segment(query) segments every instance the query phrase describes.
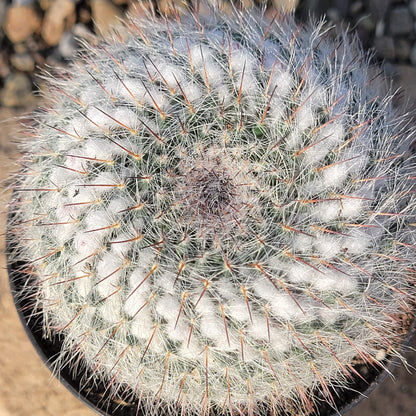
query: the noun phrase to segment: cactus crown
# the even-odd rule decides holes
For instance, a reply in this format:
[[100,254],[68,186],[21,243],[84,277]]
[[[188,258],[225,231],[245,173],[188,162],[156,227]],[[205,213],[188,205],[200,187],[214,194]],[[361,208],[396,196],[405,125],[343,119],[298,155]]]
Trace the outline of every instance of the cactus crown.
[[112,387],[116,396],[123,388],[139,399],[146,413],[155,414],[161,407],[173,415],[182,412],[232,414],[309,414],[319,396],[333,404],[330,386],[343,385],[358,375],[353,360],[382,365],[385,354],[396,354],[402,316],[411,312],[415,295],[412,264],[415,250],[413,161],[407,149],[410,133],[394,112],[390,96],[383,95],[379,80],[355,41],[343,36],[333,39],[321,24],[298,27],[290,16],[267,21],[264,17],[236,12],[231,20],[214,12],[210,18],[187,16],[170,21],[150,17],[145,21],[132,21],[126,37],[88,47],[81,62],[59,77],[50,80],[51,108],[39,115],[17,183],[12,207],[16,213],[12,229],[18,238],[19,255],[30,265],[31,284],[44,320],[45,331],[64,335],[64,349],[57,362],[81,362]]

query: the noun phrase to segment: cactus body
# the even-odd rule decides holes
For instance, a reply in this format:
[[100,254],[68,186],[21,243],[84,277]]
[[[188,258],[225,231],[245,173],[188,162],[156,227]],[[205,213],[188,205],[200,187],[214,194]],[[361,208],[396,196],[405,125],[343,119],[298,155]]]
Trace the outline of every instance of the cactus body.
[[396,354],[401,318],[411,310],[415,294],[412,278],[415,247],[414,188],[409,151],[409,133],[393,110],[390,96],[385,95],[365,56],[347,36],[333,40],[320,26],[298,27],[290,16],[266,22],[263,18],[236,13],[231,20],[215,14],[205,21],[193,15],[170,21],[154,19],[133,22],[126,37],[89,47],[80,63],[62,76],[49,81],[54,103],[38,117],[18,181],[13,204],[19,256],[30,266],[30,285],[44,320],[45,334],[58,333],[64,335],[64,349],[57,363],[80,362],[116,391],[128,389],[150,415],[164,408],[170,415],[183,412],[257,415],[264,412],[309,414],[319,394],[332,404],[330,385],[346,385],[356,374],[354,359],[377,365],[387,353]]

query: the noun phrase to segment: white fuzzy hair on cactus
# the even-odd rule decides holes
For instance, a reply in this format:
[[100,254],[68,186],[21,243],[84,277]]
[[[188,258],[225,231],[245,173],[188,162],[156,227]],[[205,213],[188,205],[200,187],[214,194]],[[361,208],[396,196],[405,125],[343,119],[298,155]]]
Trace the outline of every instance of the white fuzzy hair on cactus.
[[322,23],[298,25],[291,16],[277,16],[270,21],[260,13],[236,12],[229,18],[213,10],[209,17],[188,13],[170,20],[150,15],[130,22],[127,35],[86,47],[76,65],[49,80],[48,109],[36,115],[36,125],[25,144],[21,170],[16,179],[11,207],[17,259],[25,262],[28,272],[27,296],[35,294],[37,312],[43,317],[45,335],[60,334],[64,339],[57,365],[84,366],[94,380],[105,380],[113,398],[127,391],[129,399],[138,401],[145,414],[244,414],[307,415],[323,400],[336,407],[331,387],[347,386],[358,374],[354,362],[384,366],[384,355],[399,356],[403,317],[411,315],[415,299],[415,190],[414,161],[410,148],[413,131],[395,109],[382,81],[352,36],[331,34]]

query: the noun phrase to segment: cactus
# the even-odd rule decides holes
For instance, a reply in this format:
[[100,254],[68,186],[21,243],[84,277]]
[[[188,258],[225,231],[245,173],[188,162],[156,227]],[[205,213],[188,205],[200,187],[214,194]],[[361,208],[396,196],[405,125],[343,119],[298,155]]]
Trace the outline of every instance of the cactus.
[[17,247],[14,256],[28,267],[28,279],[23,296],[33,296],[47,338],[59,334],[63,339],[62,351],[55,365],[89,368],[95,380],[105,380],[114,397],[125,391],[138,400],[145,414],[210,414],[311,414],[323,399],[335,408],[332,386],[346,387],[360,375],[353,363],[384,367],[386,356],[399,356],[404,317],[411,316],[415,299],[414,276],[415,235],[413,158],[409,149],[412,130],[392,106],[392,97],[354,38],[345,34],[334,36],[321,23],[298,26],[290,15],[267,20],[265,15],[235,11],[231,18],[212,11],[209,17],[189,13],[169,20],[152,16],[129,22],[129,29],[113,39],[86,46],[79,62],[49,80],[47,109],[37,115],[14,188],[11,231]]

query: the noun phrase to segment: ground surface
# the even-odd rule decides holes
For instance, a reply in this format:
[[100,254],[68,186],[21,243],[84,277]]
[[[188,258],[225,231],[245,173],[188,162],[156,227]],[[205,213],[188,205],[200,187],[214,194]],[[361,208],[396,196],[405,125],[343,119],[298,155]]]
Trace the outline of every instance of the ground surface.
[[[54,415],[65,416],[94,416],[93,412],[72,396],[56,379],[52,378],[27,338],[15,310],[9,290],[5,259],[2,253],[0,259],[0,416],[50,416]],[[347,414],[351,416],[416,416],[416,370],[411,374],[402,367],[395,371],[395,381],[388,379],[368,398]],[[17,122],[10,119],[29,113],[28,109],[13,110],[0,107],[0,181],[6,179],[13,167],[13,161],[17,155],[13,139],[17,133]],[[416,104],[416,71],[409,61],[392,57],[393,67],[387,67],[391,73],[396,74],[396,83],[404,89],[405,98]],[[0,250],[4,254],[5,213],[0,215]],[[379,1],[357,2],[353,3],[378,4],[380,8],[385,3],[394,3],[402,5],[408,5],[416,2]],[[411,352],[407,355],[410,366],[416,367],[416,352]],[[2,206],[7,199],[6,196],[0,198]],[[416,339],[411,346],[416,349]],[[331,2],[336,5],[337,1]]]

